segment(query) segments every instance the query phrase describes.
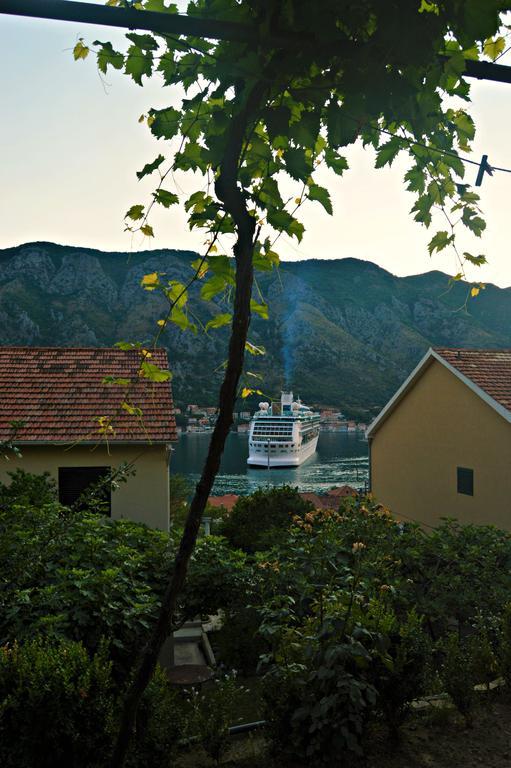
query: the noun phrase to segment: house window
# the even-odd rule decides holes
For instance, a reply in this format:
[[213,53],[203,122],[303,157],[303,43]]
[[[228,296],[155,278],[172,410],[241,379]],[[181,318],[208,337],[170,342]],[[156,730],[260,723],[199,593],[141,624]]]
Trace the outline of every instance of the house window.
[[473,470],[468,468],[457,467],[457,489],[458,493],[473,496]]
[[[58,475],[59,500],[63,505],[70,506],[79,502],[80,498],[86,490],[106,479],[111,472],[111,468],[106,466],[100,467],[59,467]],[[111,489],[109,483],[105,483],[101,488],[99,500],[104,502],[104,514],[111,516]],[[78,503],[79,508],[85,505]]]

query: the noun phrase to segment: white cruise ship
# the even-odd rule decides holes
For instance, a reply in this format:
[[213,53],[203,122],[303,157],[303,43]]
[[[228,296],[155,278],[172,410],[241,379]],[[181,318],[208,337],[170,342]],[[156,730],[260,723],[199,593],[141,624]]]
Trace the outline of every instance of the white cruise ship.
[[301,403],[299,399],[294,401],[292,392],[282,392],[280,402],[259,402],[259,409],[254,415],[250,424],[249,441],[249,456],[247,462],[248,466],[273,467],[281,467],[298,466],[315,453],[318,439],[320,415]]

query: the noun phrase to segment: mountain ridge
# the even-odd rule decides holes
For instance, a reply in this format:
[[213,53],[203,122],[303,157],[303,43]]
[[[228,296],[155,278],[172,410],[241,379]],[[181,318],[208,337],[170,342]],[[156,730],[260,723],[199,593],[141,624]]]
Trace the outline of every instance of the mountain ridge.
[[[275,395],[283,387],[291,387],[310,404],[337,406],[349,414],[367,419],[382,407],[429,346],[511,347],[511,288],[500,288],[491,284],[463,310],[469,288],[463,281],[448,287],[448,276],[437,270],[400,278],[374,263],[349,257],[345,259],[282,261],[278,272],[258,273],[258,284],[270,308],[270,319],[253,318],[249,339],[267,349],[266,356],[247,359],[247,368],[264,377],[261,388],[267,396]],[[189,263],[198,255],[190,250],[152,249],[131,253],[49,243],[38,241],[0,250],[0,344],[20,346],[106,346],[122,340],[150,342],[165,306],[162,297],[141,290],[141,276],[154,271],[165,272],[168,278],[185,282],[193,273]],[[174,375],[173,389],[176,402],[215,405],[229,330],[225,329],[195,336],[173,327],[165,339]],[[204,323],[220,310],[217,302],[199,302],[195,308]],[[192,302],[199,297],[197,284],[190,291]]]

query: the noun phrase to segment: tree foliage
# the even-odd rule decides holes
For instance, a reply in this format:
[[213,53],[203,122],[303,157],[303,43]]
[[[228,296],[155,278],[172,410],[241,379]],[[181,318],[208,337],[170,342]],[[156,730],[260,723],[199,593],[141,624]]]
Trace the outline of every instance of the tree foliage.
[[[434,236],[431,251],[453,245],[461,260],[484,261],[458,249],[454,237],[459,222],[478,238],[484,230],[478,196],[463,185],[464,166],[459,153],[469,151],[475,125],[464,105],[471,93],[464,77],[465,58],[496,57],[502,48],[499,14],[511,7],[505,0],[362,0],[356,3],[325,0],[313,7],[304,0],[270,3],[265,0],[190,0],[187,15],[245,24],[253,33],[249,42],[129,32],[127,51],[119,52],[103,41],[94,43],[100,70],[121,69],[140,86],[151,75],[160,73],[166,86],[180,85],[186,91],[180,107],[151,108],[141,118],[162,146],[168,142],[169,158],[165,166],[163,149],[140,170],[139,177],[157,174],[156,188],[149,204],[135,203],[126,214],[126,229],[154,235],[149,219],[154,205],[171,206],[177,192],[168,188],[175,172],[198,173],[198,187],[184,202],[190,228],[204,229],[207,245],[203,258],[194,264],[191,280],[202,280],[202,298],[228,301],[234,291],[231,340],[220,397],[219,414],[200,482],[192,500],[182,541],[155,631],[127,697],[125,713],[112,765],[122,766],[139,701],[151,675],[186,576],[187,567],[229,429],[241,374],[251,312],[264,302],[251,303],[253,270],[270,270],[279,259],[274,244],[283,233],[300,242],[305,229],[297,213],[306,200],[317,202],[330,214],[333,210],[328,190],[318,183],[317,170],[324,165],[340,176],[346,169],[345,148],[358,140],[375,149],[378,168],[390,164],[401,151],[409,156],[406,184],[416,199],[412,210],[415,220],[429,228],[435,209],[446,219],[448,230]],[[188,305],[188,286],[153,274],[143,287],[161,290],[169,302],[168,314],[159,321],[156,339],[170,321],[182,328],[195,328]],[[138,0],[135,7],[175,14],[177,8],[160,0]],[[218,248],[229,235],[234,235],[234,266]],[[74,52],[76,59],[86,58],[89,49],[81,39]],[[159,375],[153,370],[145,372],[148,378]],[[122,5],[124,0],[109,0],[110,4]]]

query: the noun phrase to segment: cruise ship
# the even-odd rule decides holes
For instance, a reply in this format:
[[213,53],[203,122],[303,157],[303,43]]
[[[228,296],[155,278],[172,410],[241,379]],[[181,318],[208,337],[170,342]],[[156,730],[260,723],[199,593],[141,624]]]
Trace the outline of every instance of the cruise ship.
[[248,465],[270,468],[298,466],[315,453],[318,439],[320,415],[301,403],[299,398],[294,402],[292,392],[282,392],[280,402],[261,402],[250,424]]

